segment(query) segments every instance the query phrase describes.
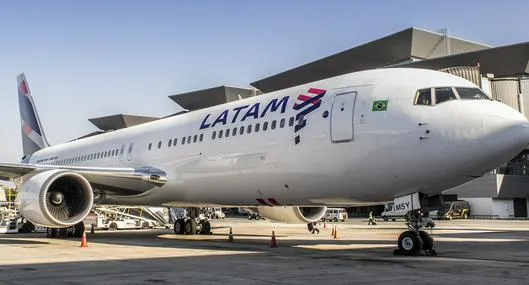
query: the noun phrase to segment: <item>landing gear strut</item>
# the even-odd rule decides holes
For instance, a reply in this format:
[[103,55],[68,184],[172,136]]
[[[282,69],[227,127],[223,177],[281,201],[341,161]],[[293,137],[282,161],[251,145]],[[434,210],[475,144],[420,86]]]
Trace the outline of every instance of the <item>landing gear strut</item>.
[[176,219],[174,226],[174,230],[175,234],[179,235],[186,234],[184,235],[207,234],[211,234],[211,225],[209,220],[199,214],[199,208],[188,208],[188,210],[190,217],[180,218]]
[[409,229],[401,234],[398,239],[398,249],[393,250],[395,255],[416,255],[421,254],[433,256],[437,255],[435,250],[433,248],[433,239],[431,235],[425,231],[420,230],[424,225],[432,226],[431,221],[424,221],[420,210],[411,210],[406,215],[406,224]]

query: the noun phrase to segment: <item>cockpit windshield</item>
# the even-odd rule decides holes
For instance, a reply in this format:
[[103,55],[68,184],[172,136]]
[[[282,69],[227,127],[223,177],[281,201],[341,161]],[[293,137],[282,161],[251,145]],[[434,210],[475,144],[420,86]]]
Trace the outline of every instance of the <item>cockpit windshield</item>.
[[430,88],[421,89],[417,91],[414,104],[417,105],[426,105],[430,106],[453,100],[491,100],[483,91],[478,88],[468,87],[434,87]]
[[465,87],[457,87],[455,88],[461,99],[485,99],[490,100],[490,98],[481,90],[477,88]]

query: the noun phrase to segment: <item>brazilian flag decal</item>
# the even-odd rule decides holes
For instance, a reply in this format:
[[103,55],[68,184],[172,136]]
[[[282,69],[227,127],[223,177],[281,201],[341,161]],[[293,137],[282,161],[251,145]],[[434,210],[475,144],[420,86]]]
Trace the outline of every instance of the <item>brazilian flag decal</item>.
[[373,102],[372,111],[386,111],[388,106],[388,100],[378,100]]

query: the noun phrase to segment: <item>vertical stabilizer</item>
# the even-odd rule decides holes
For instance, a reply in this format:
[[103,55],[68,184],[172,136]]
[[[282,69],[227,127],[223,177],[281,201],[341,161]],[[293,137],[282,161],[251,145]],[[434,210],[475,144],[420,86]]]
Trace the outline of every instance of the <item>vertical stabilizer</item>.
[[23,73],[17,76],[17,84],[21,125],[23,149],[23,153],[24,157],[27,157],[39,150],[44,148],[49,145],[45,136],[29,88],[25,75]]

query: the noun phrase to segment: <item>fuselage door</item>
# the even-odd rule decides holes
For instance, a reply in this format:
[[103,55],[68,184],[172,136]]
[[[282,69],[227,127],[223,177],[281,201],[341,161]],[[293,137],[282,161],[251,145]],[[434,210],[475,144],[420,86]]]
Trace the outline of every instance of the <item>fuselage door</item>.
[[130,143],[127,153],[127,160],[130,161],[131,161],[132,157],[132,153],[134,145],[134,143]]
[[357,92],[355,91],[344,91],[336,94],[333,101],[331,112],[331,138],[332,142],[337,143],[352,141],[354,138],[353,121],[354,109]]
[[122,162],[123,162],[124,158],[124,154],[125,144],[122,144],[122,145],[119,151],[119,161]]

